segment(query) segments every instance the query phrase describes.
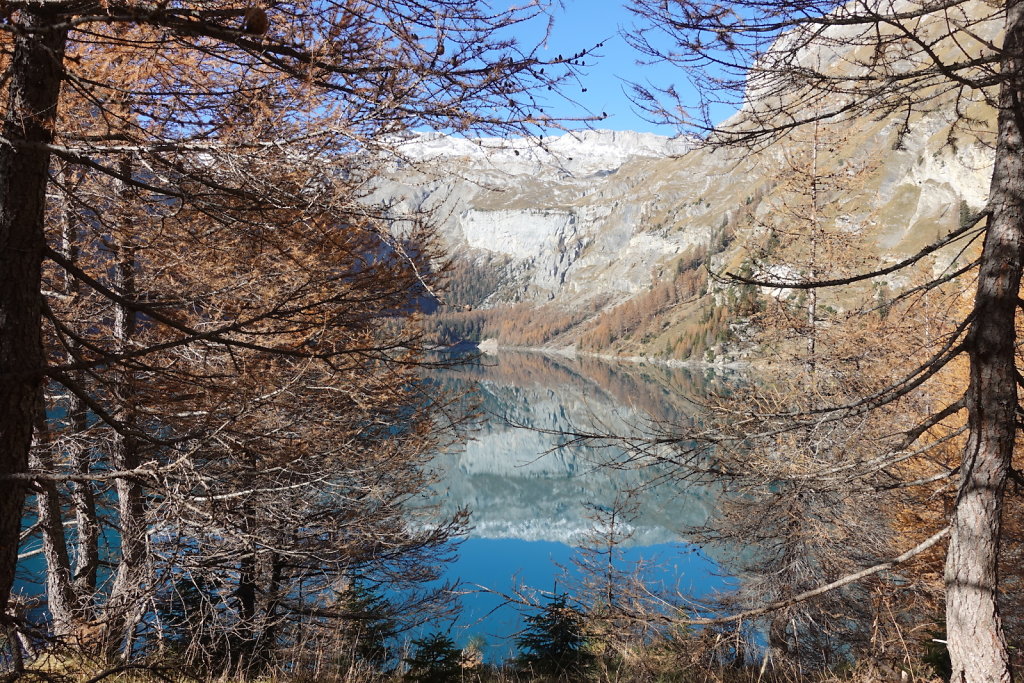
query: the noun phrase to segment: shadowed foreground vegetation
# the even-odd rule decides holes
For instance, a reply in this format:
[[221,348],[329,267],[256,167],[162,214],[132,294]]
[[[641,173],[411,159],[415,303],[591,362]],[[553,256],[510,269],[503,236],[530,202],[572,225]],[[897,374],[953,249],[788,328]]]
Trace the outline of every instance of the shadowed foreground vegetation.
[[759,626],[752,631],[735,626],[694,629],[681,626],[656,626],[654,616],[642,623],[607,613],[586,615],[567,594],[560,594],[525,615],[526,626],[515,639],[519,654],[499,664],[484,662],[485,639],[476,635],[462,649],[447,635],[441,631],[397,643],[393,623],[372,613],[356,628],[339,628],[327,637],[307,644],[298,643],[276,663],[249,661],[250,671],[232,669],[236,657],[225,651],[219,659],[189,660],[184,651],[172,649],[131,665],[111,664],[86,658],[72,647],[52,651],[27,666],[22,680],[96,682],[203,681],[289,683],[320,681],[443,683],[459,681],[487,683],[549,681],[721,683],[818,681],[825,682],[911,681],[932,682],[948,680],[948,659],[936,626],[912,628],[882,643],[882,629],[872,657],[858,661],[838,651],[816,660],[833,662],[828,667],[765,648]]

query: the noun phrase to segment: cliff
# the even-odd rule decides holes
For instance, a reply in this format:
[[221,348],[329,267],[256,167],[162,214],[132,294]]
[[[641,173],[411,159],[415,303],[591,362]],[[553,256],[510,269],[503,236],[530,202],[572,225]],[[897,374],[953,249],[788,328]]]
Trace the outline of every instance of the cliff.
[[[793,155],[810,143],[804,134],[759,151],[709,147],[694,139],[594,130],[544,139],[468,140],[433,134],[411,136],[399,146],[402,158],[374,189],[373,199],[392,201],[397,216],[429,213],[454,261],[446,310],[433,321],[446,339],[496,337],[506,345],[574,346],[582,350],[682,360],[736,358],[742,354],[743,302],[709,274],[754,267],[752,254],[765,238],[764,219],[783,202]],[[835,177],[858,174],[837,199],[831,229],[857,243],[864,265],[883,265],[901,259],[959,225],[963,215],[984,205],[991,171],[991,153],[985,130],[994,115],[980,103],[965,112],[979,123],[971,133],[953,128],[954,110],[937,97],[932,110],[846,122],[840,130],[822,129],[820,170]],[[939,271],[949,263],[937,257],[933,267]]]

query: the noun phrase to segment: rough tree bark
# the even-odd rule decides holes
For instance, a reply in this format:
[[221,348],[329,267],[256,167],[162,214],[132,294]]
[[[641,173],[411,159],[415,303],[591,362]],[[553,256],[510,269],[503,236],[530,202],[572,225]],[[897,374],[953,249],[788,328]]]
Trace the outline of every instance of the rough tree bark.
[[[128,659],[134,645],[136,627],[141,620],[145,610],[142,600],[146,592],[144,588],[148,582],[149,566],[146,536],[145,504],[142,485],[134,479],[118,478],[115,483],[118,502],[118,534],[120,542],[120,557],[108,601],[105,624],[104,645],[109,656],[114,657],[119,651]],[[122,432],[115,433],[111,445],[111,458],[115,467],[122,470],[134,470],[140,463],[139,443],[131,431],[136,428],[135,377],[130,369],[125,369],[116,379],[114,390],[117,402],[121,409]],[[134,246],[119,244],[114,271],[119,293],[129,301],[137,297],[135,279],[136,260]],[[118,353],[130,350],[135,327],[135,312],[119,304],[115,309],[113,333]],[[126,162],[122,170],[127,174],[130,168]]]
[[[95,492],[92,483],[87,481],[71,482],[71,501],[75,515],[74,588],[78,596],[81,617],[87,621],[93,618],[91,608],[98,581],[100,527],[97,513]],[[67,416],[70,426],[70,437],[62,446],[72,464],[73,471],[84,476],[90,473],[92,466],[91,449],[83,443],[82,437],[88,429],[87,409],[82,399],[70,391],[66,393]],[[63,207],[60,251],[70,262],[78,262],[78,219],[71,206],[66,203]],[[79,284],[69,273],[63,273],[63,293],[73,297],[79,294]],[[80,386],[83,382],[84,372],[72,372],[71,376]],[[72,349],[76,348],[73,340],[68,341]],[[73,352],[68,354],[68,359],[73,358]]]
[[1024,71],[1024,61],[1019,52],[1024,43],[1024,3],[1016,0],[1007,4],[1004,74],[1009,76],[1001,83],[996,156],[990,190],[991,215],[982,254],[972,327],[968,341],[971,364],[967,398],[970,434],[962,460],[960,489],[951,525],[951,535],[945,570],[947,639],[953,667],[953,681],[967,683],[1009,682],[1012,678],[997,602],[997,562],[1004,488],[1015,445],[1017,398],[1015,355],[1015,323],[1024,247],[1024,153],[1021,98],[1024,91],[1020,76]]
[[[43,359],[40,326],[41,303],[40,272],[44,244],[43,221],[50,155],[44,146],[53,138],[53,124],[62,78],[62,62],[69,24],[57,21],[43,8],[21,10],[25,32],[16,34],[10,68],[9,93],[0,146],[0,232],[0,476],[27,472],[33,427],[39,406],[38,396]],[[0,615],[5,615],[12,587],[26,487],[23,481],[7,481],[0,502]]]
[[[73,630],[77,609],[76,598],[71,579],[72,574],[64,530],[60,496],[55,483],[51,480],[38,482],[36,493],[38,522],[41,530],[43,552],[47,563],[46,582],[47,606],[51,616],[51,630],[53,635],[61,637],[69,635]],[[30,457],[30,466],[34,469],[44,471],[54,471],[52,443],[46,422],[44,400],[40,396],[36,430],[36,442]]]

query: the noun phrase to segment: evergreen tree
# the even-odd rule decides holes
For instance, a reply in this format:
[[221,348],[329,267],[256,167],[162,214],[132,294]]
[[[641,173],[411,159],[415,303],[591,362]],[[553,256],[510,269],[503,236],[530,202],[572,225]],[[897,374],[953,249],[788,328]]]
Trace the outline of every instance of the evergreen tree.
[[516,640],[520,653],[517,659],[519,665],[533,673],[570,680],[578,678],[592,663],[594,658],[588,647],[583,614],[569,603],[569,597],[564,593],[552,597],[547,605],[543,606],[538,613],[526,617],[527,627]]
[[441,633],[435,633],[426,637],[412,641],[415,649],[409,657],[404,660],[409,667],[404,679],[414,683],[448,683],[460,679],[462,652],[448,636]]

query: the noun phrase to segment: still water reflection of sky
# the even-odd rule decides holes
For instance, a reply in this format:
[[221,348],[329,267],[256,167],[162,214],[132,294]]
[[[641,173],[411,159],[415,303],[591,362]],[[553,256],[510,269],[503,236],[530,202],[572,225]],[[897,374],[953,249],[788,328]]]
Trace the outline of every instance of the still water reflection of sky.
[[[460,546],[458,559],[447,567],[446,578],[463,583],[462,613],[449,634],[462,647],[473,637],[485,638],[487,659],[495,663],[515,653],[515,634],[523,628],[523,614],[497,596],[520,590],[551,593],[566,590],[579,578],[572,561],[583,536],[594,528],[594,506],[609,508],[624,491],[638,489],[636,516],[631,518],[619,569],[626,570],[642,562],[650,587],[670,594],[698,597],[730,585],[708,553],[684,541],[686,528],[702,524],[713,510],[718,493],[713,487],[670,481],[646,490],[644,485],[666,473],[657,469],[643,472],[602,467],[601,463],[619,457],[620,450],[576,444],[562,448],[559,433],[583,427],[625,434],[649,429],[652,420],[663,425],[688,423],[693,408],[684,397],[700,395],[709,379],[704,372],[651,366],[615,365],[596,360],[551,358],[539,354],[505,353],[477,364],[439,373],[432,378],[444,387],[458,391],[473,388],[484,417],[471,433],[469,441],[437,456],[435,465],[446,474],[436,491],[447,513],[467,505],[472,511],[472,532]],[[21,563],[16,591],[31,596],[43,593],[44,559],[38,554]],[[116,546],[116,536],[106,539]]]
[[[572,562],[576,550],[564,543],[547,541],[525,541],[513,538],[493,539],[469,539],[461,546],[459,559],[449,567],[449,576],[461,578],[469,592],[478,584],[507,595],[518,589],[526,588],[545,593],[556,593],[566,590],[567,582],[572,583],[579,577]],[[697,547],[684,543],[666,543],[647,546],[635,546],[624,550],[619,568],[626,570],[640,562],[651,565],[645,575],[652,590],[669,594],[700,597],[729,587],[729,580],[716,574],[717,565]],[[500,662],[516,654],[515,636],[524,626],[522,610],[504,603],[504,599],[495,593],[470,592],[462,597],[463,610],[451,637],[462,646],[472,639],[482,637],[486,642],[486,653],[489,661]]]
[[702,524],[712,512],[718,492],[713,488],[669,480],[647,490],[643,485],[664,474],[664,470],[632,471],[600,467],[600,463],[621,456],[615,447],[595,448],[581,443],[559,448],[565,439],[557,433],[589,427],[624,434],[650,429],[652,419],[660,424],[687,424],[694,409],[684,396],[699,395],[708,379],[702,371],[551,358],[538,354],[506,353],[485,358],[480,365],[454,370],[436,378],[450,389],[474,386],[485,416],[466,443],[438,456],[436,464],[447,474],[438,491],[447,510],[469,505],[474,528],[446,575],[466,583],[462,614],[450,634],[462,646],[474,637],[484,637],[490,661],[502,660],[514,652],[515,633],[523,627],[523,614],[494,594],[472,591],[475,584],[507,595],[518,588],[557,593],[574,583],[573,550],[594,527],[593,506],[610,507],[624,491],[637,489],[637,511],[629,526],[631,536],[623,542],[622,570],[642,561],[653,587],[671,593],[697,597],[728,586],[711,557],[684,541],[686,528]]

